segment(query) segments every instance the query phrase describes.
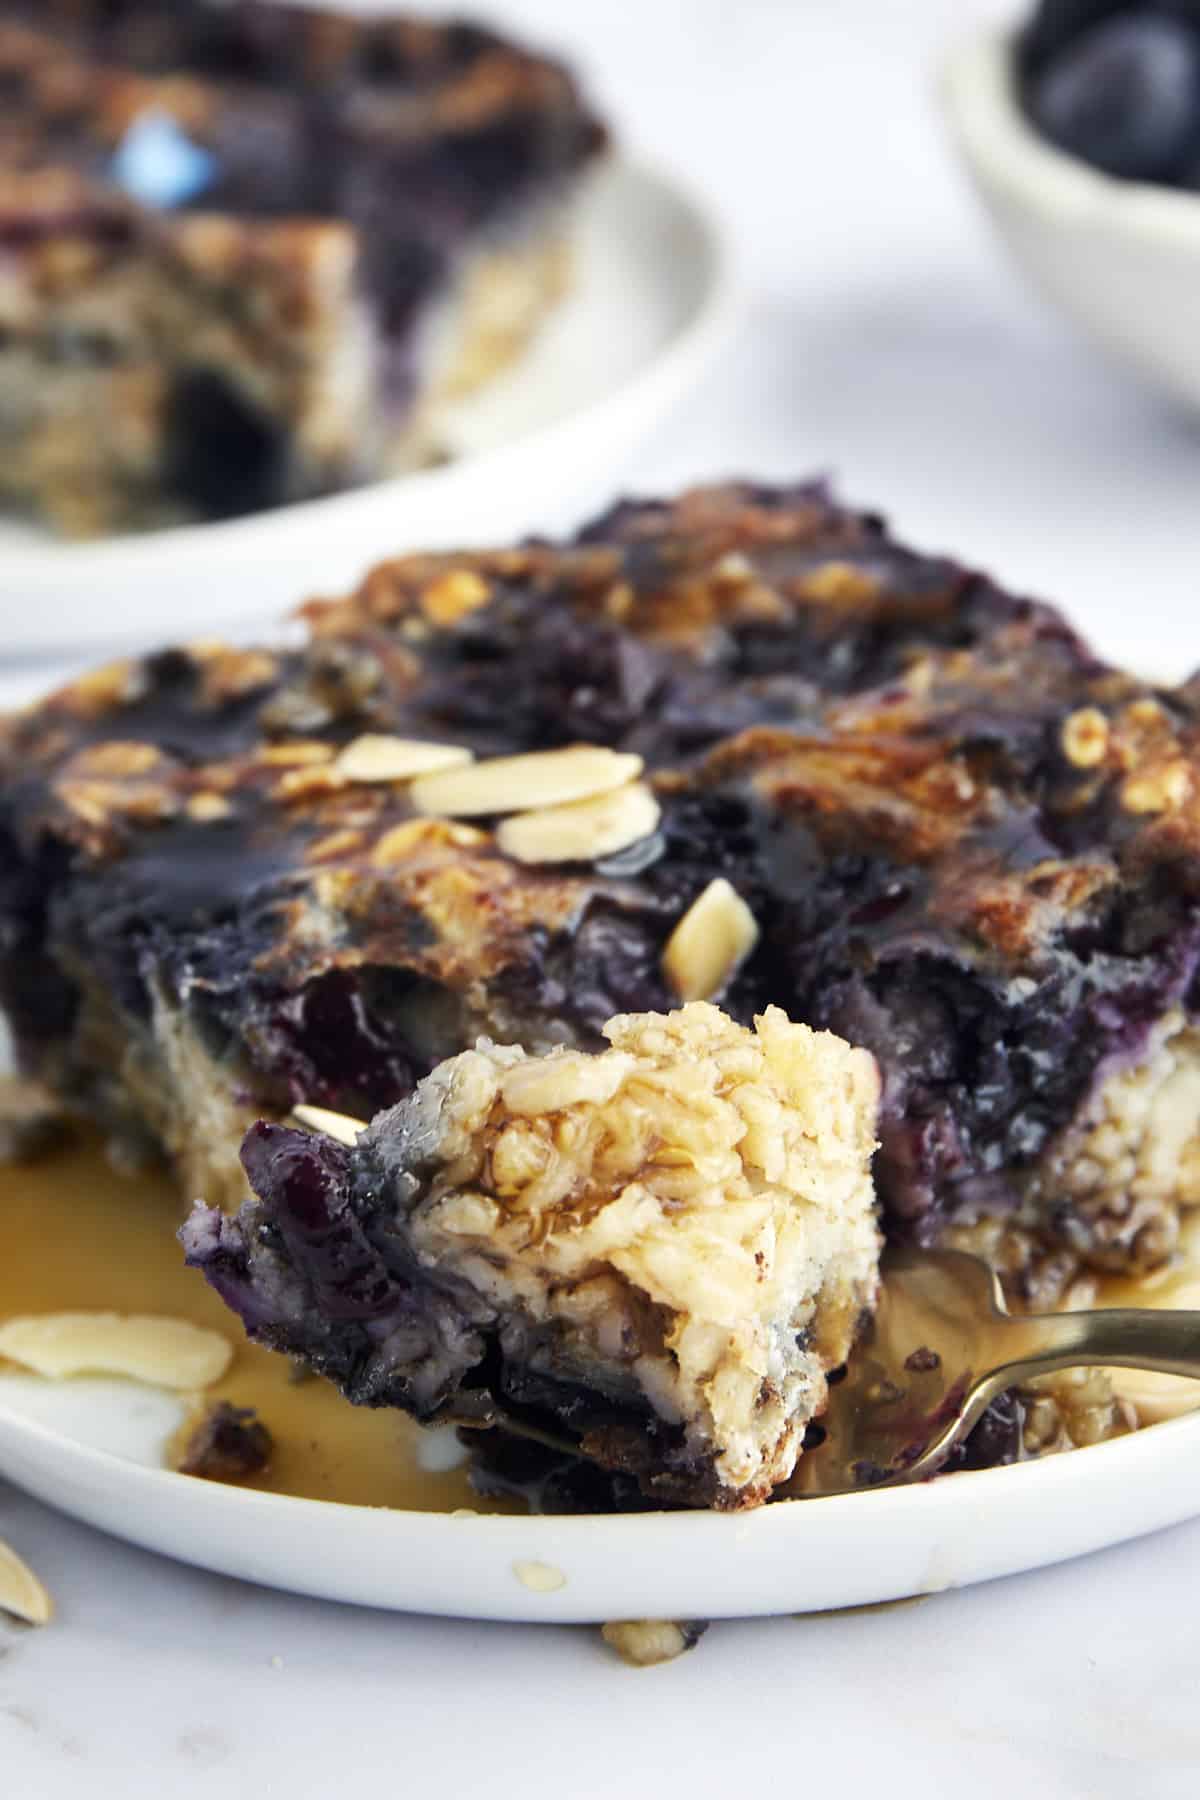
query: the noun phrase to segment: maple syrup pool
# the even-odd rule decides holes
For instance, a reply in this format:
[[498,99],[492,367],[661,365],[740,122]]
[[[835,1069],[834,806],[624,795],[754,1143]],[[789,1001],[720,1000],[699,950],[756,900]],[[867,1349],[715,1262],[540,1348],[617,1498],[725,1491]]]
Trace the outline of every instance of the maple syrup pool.
[[[119,1175],[108,1162],[99,1138],[79,1132],[70,1144],[30,1162],[0,1165],[0,1317],[74,1309],[167,1314],[219,1331],[235,1348],[227,1376],[205,1391],[201,1404],[220,1399],[255,1410],[272,1435],[275,1447],[267,1470],[238,1485],[305,1498],[424,1511],[524,1512],[521,1503],[482,1499],[469,1485],[465,1463],[449,1469],[422,1467],[421,1452],[436,1463],[447,1439],[440,1431],[437,1438],[395,1411],[355,1408],[318,1378],[297,1379],[289,1359],[246,1341],[239,1325],[198,1272],[187,1267],[175,1235],[183,1210],[178,1192],[164,1168]],[[177,1446],[164,1443],[164,1463]]]

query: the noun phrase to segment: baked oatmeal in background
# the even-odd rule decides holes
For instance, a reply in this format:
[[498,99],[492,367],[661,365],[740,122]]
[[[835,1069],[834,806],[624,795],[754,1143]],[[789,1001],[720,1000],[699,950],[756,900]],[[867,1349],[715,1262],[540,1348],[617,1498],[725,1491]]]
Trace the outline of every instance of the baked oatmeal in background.
[[567,70],[481,27],[402,16],[367,19],[256,0],[244,3],[59,0],[40,5],[0,4],[0,252],[0,498],[72,535],[235,514],[332,491],[437,457],[439,406],[492,377],[516,355],[570,283],[570,221],[581,178],[601,154],[607,137]]

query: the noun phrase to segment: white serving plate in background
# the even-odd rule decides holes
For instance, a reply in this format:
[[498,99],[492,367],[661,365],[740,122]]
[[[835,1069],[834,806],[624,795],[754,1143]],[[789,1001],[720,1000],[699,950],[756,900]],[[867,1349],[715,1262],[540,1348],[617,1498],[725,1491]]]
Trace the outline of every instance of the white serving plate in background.
[[47,1382],[11,1376],[0,1380],[0,1461],[5,1477],[58,1509],[132,1543],[210,1570],[298,1593],[395,1610],[514,1621],[569,1623],[645,1617],[736,1617],[825,1610],[935,1592],[1036,1568],[1112,1545],[1200,1514],[1200,1415],[1183,1416],[1088,1449],[1022,1464],[841,1498],[781,1503],[742,1515],[693,1512],[611,1516],[499,1516],[427,1513],[345,1505],[267,1494],[174,1474],[159,1466],[164,1432],[176,1421],[173,1404],[133,1384],[111,1381]]
[[459,547],[509,540],[566,523],[579,508],[603,505],[621,486],[624,457],[701,375],[726,334],[735,308],[728,255],[713,217],[673,180],[618,159],[595,177],[580,206],[576,287],[513,370],[455,410],[445,433],[458,455],[445,465],[245,518],[79,544],[58,542],[21,524],[0,520],[0,656],[59,651],[123,639],[171,640],[279,612],[314,594],[337,593],[356,583],[372,562],[404,550]]

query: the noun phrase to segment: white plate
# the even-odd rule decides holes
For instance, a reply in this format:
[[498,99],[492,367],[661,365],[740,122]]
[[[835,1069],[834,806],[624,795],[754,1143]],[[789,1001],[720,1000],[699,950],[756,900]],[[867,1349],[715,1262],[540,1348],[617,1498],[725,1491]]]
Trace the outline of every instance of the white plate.
[[823,1610],[934,1592],[1043,1566],[1123,1541],[1200,1513],[1200,1415],[1184,1416],[1086,1450],[1011,1467],[951,1476],[931,1484],[832,1499],[777,1504],[746,1515],[660,1513],[609,1517],[508,1517],[407,1512],[287,1498],[184,1477],[154,1466],[178,1412],[159,1396],[120,1382],[44,1383],[12,1376],[0,1382],[0,1464],[6,1477],[61,1510],[131,1542],[214,1571],[318,1597],[399,1610],[516,1621],[593,1622],[626,1617],[732,1617]]
[[724,336],[734,311],[728,259],[714,219],[672,180],[617,160],[595,179],[580,209],[576,289],[514,370],[455,411],[448,433],[460,455],[445,466],[232,522],[182,528],[82,545],[64,545],[13,523],[0,522],[0,653],[47,651],[120,636],[172,638],[292,607],[306,595],[344,591],[376,560],[403,550],[484,544],[561,526],[585,503],[604,503],[621,484],[622,460],[698,377]]

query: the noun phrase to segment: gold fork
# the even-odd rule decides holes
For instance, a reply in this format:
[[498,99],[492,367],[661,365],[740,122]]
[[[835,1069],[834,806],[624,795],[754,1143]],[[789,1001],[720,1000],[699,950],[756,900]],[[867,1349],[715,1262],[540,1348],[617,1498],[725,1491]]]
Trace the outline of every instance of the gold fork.
[[1007,1313],[994,1271],[979,1258],[963,1252],[898,1249],[885,1254],[880,1304],[867,1337],[855,1348],[844,1377],[831,1388],[829,1406],[818,1422],[825,1437],[803,1453],[794,1477],[775,1494],[779,1498],[819,1497],[920,1480],[936,1473],[998,1395],[1016,1383],[1059,1370],[1090,1365],[1122,1366],[1200,1378],[1200,1311],[1166,1311],[1132,1308],[1018,1316]]

